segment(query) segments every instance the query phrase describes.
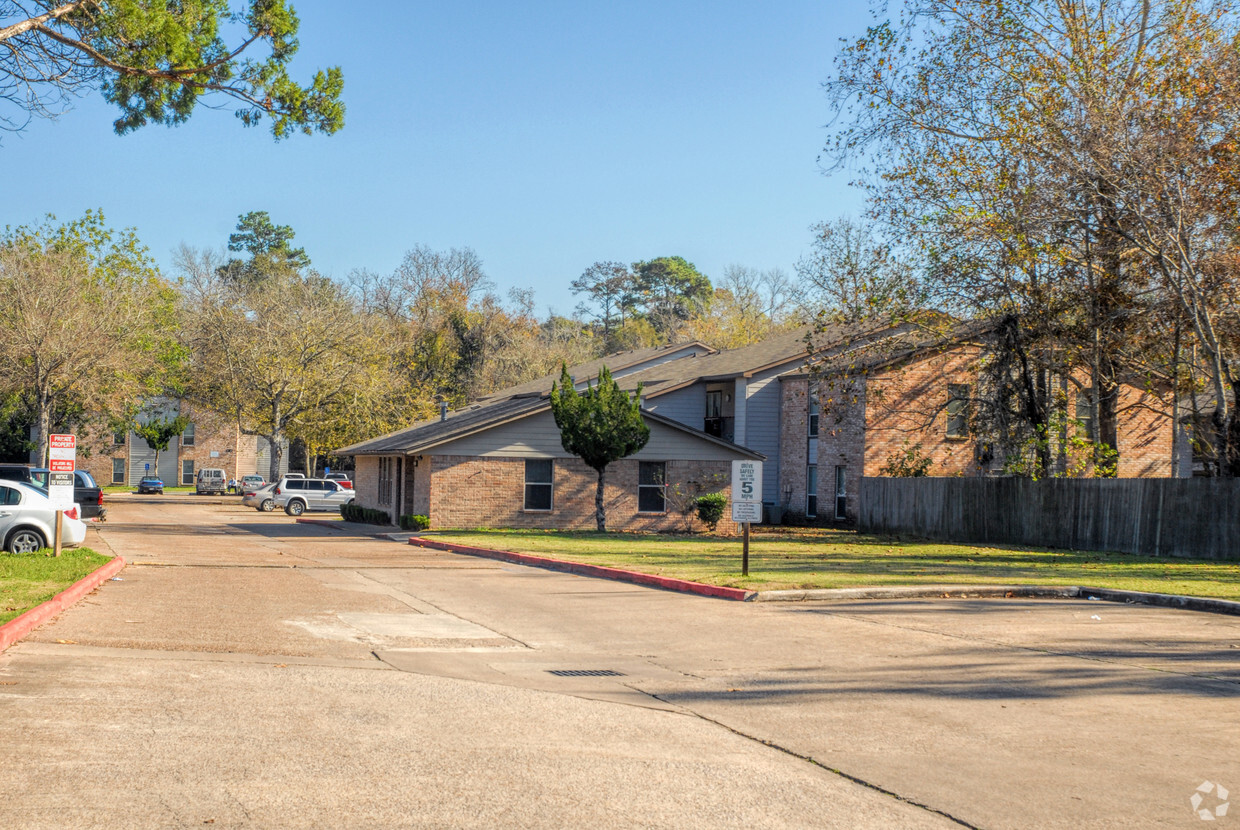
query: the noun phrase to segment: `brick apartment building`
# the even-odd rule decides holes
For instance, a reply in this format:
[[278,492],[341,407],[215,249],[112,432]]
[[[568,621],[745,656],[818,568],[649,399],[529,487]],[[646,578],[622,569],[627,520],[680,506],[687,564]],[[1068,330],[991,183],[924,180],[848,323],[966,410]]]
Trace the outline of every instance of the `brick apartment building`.
[[[204,468],[222,468],[229,479],[249,474],[269,475],[270,445],[266,439],[242,434],[234,421],[185,401],[161,399],[149,403],[139,421],[184,415],[190,422],[182,434],[173,438],[167,450],[157,453],[134,431],[115,433],[105,430],[96,430],[79,437],[78,468],[88,470],[99,484],[120,484],[135,485],[143,476],[156,475],[168,486],[193,484],[197,470]],[[286,450],[282,463],[286,470],[288,454]]]
[[[652,442],[637,455],[608,467],[608,526],[629,529],[675,529],[684,526],[667,499],[659,505],[650,482],[658,475],[668,490],[716,489],[732,458],[764,458],[763,499],[772,522],[786,513],[821,521],[854,521],[861,476],[878,476],[890,457],[914,445],[930,462],[929,475],[990,475],[1002,471],[1003,459],[986,458],[968,427],[967,402],[975,394],[978,360],[985,348],[976,326],[957,326],[949,336],[932,338],[910,326],[882,327],[862,324],[830,327],[814,336],[815,375],[807,373],[809,332],[801,328],[750,346],[719,352],[698,342],[618,354],[569,369],[579,389],[606,363],[621,388],[634,392],[641,385],[642,407],[652,427]],[[433,527],[592,527],[594,473],[562,450],[546,397],[559,374],[488,395],[468,408],[337,452],[355,456],[357,503],[398,514],[427,514]],[[1148,391],[1125,386],[1120,396],[1120,477],[1166,476],[1172,474],[1172,419]]]

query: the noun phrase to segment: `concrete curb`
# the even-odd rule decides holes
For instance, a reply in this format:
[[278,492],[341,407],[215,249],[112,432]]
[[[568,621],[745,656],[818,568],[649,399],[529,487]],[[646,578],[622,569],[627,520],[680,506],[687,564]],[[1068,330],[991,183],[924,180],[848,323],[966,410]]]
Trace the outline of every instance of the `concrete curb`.
[[931,598],[1077,598],[1082,589],[1076,586],[961,585],[928,585],[924,586],[901,586],[834,589],[778,590],[758,592],[755,601],[762,602],[788,602],[811,601]]
[[1187,596],[1080,586],[939,585],[935,586],[924,586],[765,591],[757,593],[753,600],[760,602],[780,602],[934,598],[1066,598],[1142,604],[1240,616],[1240,602]]
[[586,576],[626,582],[678,592],[738,601],[750,601],[756,596],[756,592],[741,589],[716,586],[613,568],[585,564],[525,554],[467,546],[418,537],[408,539],[410,545],[481,557]]
[[25,637],[32,631],[69,608],[124,568],[127,563],[122,557],[117,556],[110,561],[44,603],[31,609],[0,627],[0,652],[6,650],[9,646]]

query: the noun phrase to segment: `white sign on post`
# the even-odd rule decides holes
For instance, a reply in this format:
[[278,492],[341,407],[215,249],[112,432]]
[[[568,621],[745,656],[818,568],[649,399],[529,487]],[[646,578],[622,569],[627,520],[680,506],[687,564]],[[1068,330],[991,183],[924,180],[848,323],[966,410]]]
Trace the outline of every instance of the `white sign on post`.
[[732,521],[739,523],[761,523],[763,514],[762,503],[762,461],[732,461],[732,480],[731,484],[732,500]]
[[74,503],[74,488],[73,483],[76,458],[76,437],[71,434],[49,435],[49,449],[48,453],[50,473],[48,481],[48,498],[60,509],[70,509]]

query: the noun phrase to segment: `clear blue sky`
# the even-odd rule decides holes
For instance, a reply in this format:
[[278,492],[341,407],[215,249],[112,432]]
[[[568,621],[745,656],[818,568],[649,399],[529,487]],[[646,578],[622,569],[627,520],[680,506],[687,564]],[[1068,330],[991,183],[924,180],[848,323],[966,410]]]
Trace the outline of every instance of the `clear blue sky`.
[[630,262],[665,255],[681,255],[715,279],[729,263],[790,271],[809,245],[811,223],[861,211],[861,201],[842,175],[822,176],[817,160],[829,115],[820,84],[828,78],[839,37],[860,34],[870,20],[863,3],[510,2],[390,3],[379,16],[339,2],[300,0],[301,50],[293,64],[293,77],[306,81],[316,67],[339,63],[345,73],[346,127],[334,137],[296,135],[277,144],[264,127],[243,129],[226,101],[222,111],[199,110],[180,128],[148,127],[121,138],[110,132],[114,113],[98,96],[86,98],[57,122],[35,121],[22,135],[0,134],[0,165],[5,170],[0,225],[31,223],[47,212],[67,220],[97,206],[113,226],[134,227],[160,263],[169,268],[177,244],[221,248],[243,212],[266,209],[277,223],[291,225],[317,269],[341,279],[354,267],[388,273],[413,245],[474,248],[499,288],[534,287],[540,310],[572,311],[569,282],[597,259]]

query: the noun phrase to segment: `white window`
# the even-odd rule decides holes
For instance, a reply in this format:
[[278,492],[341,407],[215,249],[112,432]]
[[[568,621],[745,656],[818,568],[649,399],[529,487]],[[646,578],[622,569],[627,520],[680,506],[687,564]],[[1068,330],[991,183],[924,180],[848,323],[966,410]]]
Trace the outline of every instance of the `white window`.
[[184,447],[193,447],[195,444],[195,425],[191,423],[192,424],[187,425],[181,436],[181,445]]
[[549,459],[530,459],[525,461],[524,509],[528,511],[551,511],[553,504],[553,461]]
[[665,499],[666,467],[665,462],[639,462],[638,511],[644,513],[665,513],[666,505]]
[[186,459],[182,461],[181,483],[184,485],[191,485],[195,483],[195,477],[194,460]]
[[112,458],[112,484],[123,484],[125,481],[125,458]]

